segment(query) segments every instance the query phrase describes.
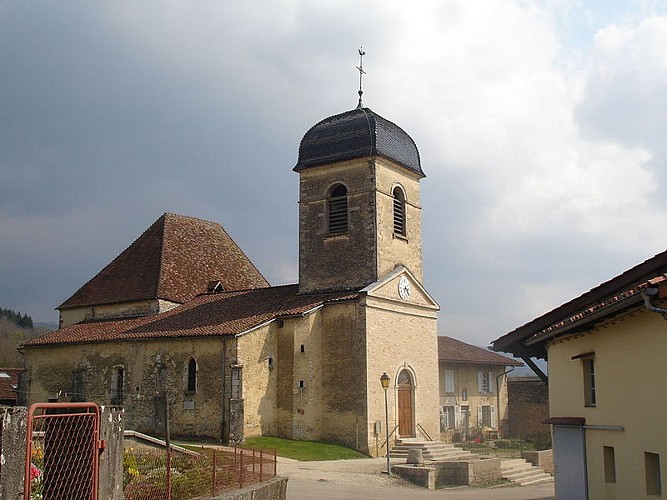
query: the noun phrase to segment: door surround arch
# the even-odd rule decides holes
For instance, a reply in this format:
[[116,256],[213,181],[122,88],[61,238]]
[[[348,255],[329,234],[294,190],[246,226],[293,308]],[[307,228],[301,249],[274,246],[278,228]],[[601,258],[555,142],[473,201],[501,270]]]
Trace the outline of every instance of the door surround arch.
[[398,437],[415,437],[416,422],[415,407],[415,396],[417,385],[417,379],[414,371],[408,364],[403,364],[397,369],[395,377],[395,389],[397,433]]

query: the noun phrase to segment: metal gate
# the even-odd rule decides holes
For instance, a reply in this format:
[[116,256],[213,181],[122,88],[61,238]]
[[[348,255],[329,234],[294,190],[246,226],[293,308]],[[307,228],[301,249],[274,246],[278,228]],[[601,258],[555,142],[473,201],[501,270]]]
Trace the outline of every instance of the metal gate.
[[24,499],[63,500],[97,500],[99,451],[105,446],[100,440],[100,417],[99,407],[93,403],[36,403],[29,408],[27,427]]

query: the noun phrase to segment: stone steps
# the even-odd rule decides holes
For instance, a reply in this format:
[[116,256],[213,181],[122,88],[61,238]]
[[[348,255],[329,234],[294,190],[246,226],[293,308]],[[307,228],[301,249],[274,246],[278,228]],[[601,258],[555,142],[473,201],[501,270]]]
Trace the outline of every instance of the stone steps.
[[468,451],[462,450],[449,443],[445,443],[437,441],[424,441],[413,439],[403,439],[398,441],[390,451],[390,457],[397,459],[406,459],[410,449],[421,449],[425,461],[440,461],[455,460],[477,458],[477,456]]
[[501,472],[502,478],[523,485],[537,484],[545,482],[553,482],[553,477],[549,474],[545,473],[541,468],[535,466],[523,459],[501,459]]

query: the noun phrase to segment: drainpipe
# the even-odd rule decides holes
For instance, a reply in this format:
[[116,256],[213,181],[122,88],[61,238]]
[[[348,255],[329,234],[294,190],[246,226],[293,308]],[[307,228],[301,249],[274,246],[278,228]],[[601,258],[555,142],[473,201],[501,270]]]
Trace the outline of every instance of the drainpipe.
[[661,314],[664,317],[662,318],[667,320],[667,309],[657,307],[652,305],[650,301],[651,299],[651,295],[658,295],[658,288],[653,288],[647,290],[642,293],[642,296],[644,303],[645,308],[649,311],[655,313]]
[[[505,371],[496,377],[496,386],[497,390],[496,393],[497,403],[496,407],[498,428],[500,428],[501,417],[500,412],[500,378],[514,371],[515,366],[511,366],[510,369]],[[509,413],[507,418],[508,424],[508,433],[509,431]]]

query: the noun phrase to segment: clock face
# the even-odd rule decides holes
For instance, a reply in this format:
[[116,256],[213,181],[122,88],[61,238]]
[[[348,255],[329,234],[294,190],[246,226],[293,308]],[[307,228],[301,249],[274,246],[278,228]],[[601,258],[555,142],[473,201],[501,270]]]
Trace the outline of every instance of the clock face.
[[409,298],[411,290],[410,283],[404,275],[399,281],[398,285],[398,289],[399,295],[401,298],[405,300]]

